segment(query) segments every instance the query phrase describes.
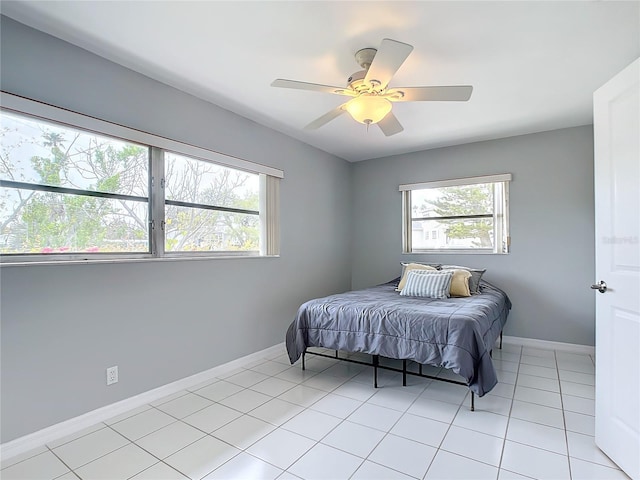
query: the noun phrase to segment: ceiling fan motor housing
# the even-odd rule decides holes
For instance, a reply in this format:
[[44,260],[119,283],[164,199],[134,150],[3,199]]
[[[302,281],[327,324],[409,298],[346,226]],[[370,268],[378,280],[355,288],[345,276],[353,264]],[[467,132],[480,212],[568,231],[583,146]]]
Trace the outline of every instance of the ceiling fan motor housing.
[[349,87],[359,93],[365,92],[370,90],[370,85],[365,85],[364,80],[378,50],[374,48],[365,48],[356,52],[355,57],[356,62],[364,69],[354,73],[348,78],[347,83]]
[[366,77],[367,71],[363,70],[354,73],[348,78],[347,83],[349,87],[357,92],[362,92],[368,90],[368,86],[364,84],[364,78]]
[[365,48],[356,52],[355,57],[356,61],[365,71],[369,69],[377,52],[377,49],[373,48]]

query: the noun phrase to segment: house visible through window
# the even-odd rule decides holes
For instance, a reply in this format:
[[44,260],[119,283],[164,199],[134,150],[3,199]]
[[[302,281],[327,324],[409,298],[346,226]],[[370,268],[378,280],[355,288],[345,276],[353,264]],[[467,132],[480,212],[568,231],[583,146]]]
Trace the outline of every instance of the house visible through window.
[[[243,255],[278,254],[278,179],[283,175],[277,170],[111,124],[19,98],[15,100],[28,108],[19,112],[5,107],[5,100],[14,101],[14,97],[3,93],[0,130],[0,253],[3,262],[22,261],[66,260],[210,254]],[[254,171],[217,163],[208,157],[247,167],[256,167]],[[43,108],[52,116],[45,118],[39,113]],[[73,127],[67,120],[70,115],[77,123]],[[95,127],[96,122],[103,129],[99,132]]]
[[403,196],[403,249],[404,253],[429,252],[462,252],[507,253],[509,244],[508,225],[508,185],[512,175],[500,175],[404,185],[399,186]]

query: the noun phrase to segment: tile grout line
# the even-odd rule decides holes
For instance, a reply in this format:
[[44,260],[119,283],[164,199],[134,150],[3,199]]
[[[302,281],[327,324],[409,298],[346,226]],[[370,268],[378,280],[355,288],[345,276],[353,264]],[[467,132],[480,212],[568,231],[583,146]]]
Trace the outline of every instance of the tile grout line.
[[[445,439],[452,427],[456,417],[459,413],[465,401],[469,395],[469,393],[467,393],[462,401],[459,405],[458,408],[453,416],[451,421],[445,433],[436,448],[436,451],[428,466],[423,478],[428,474],[434,462],[436,457],[441,450],[442,445]],[[432,380],[429,385],[434,382]]]
[[[241,418],[245,415],[256,419],[264,422],[275,427],[274,431],[280,427],[265,421],[249,415],[249,412],[242,412],[226,406],[217,402],[212,403],[214,404],[218,403],[218,404],[231,409],[241,414],[240,416],[225,423],[211,432],[208,432],[198,427],[187,422],[185,422],[181,419],[176,419],[178,423],[181,422],[205,434],[204,436],[192,442],[177,450],[170,455],[165,458],[167,458],[185,449],[206,437],[211,437],[224,443],[238,450],[242,453],[246,453],[266,463],[282,470],[281,468],[255,456],[246,451],[249,448],[262,439],[267,436],[270,432],[261,437],[251,444],[245,448],[240,448],[220,438],[213,435],[214,432],[229,425],[232,422]],[[167,464],[171,468],[176,470],[188,477],[189,476],[180,471],[176,468],[165,462],[164,459],[160,459],[160,462]],[[230,461],[234,458],[240,454],[237,454],[222,464],[215,468],[217,469],[221,467]],[[144,436],[145,437],[154,433],[160,430],[159,429]],[[254,410],[264,404],[262,404],[252,410]],[[143,450],[147,451],[147,450],[140,446]],[[133,442],[137,444],[137,440]],[[152,454],[154,457],[158,458],[158,457]],[[211,473],[213,472],[208,472],[207,475]],[[153,406],[152,406],[152,408],[158,408]],[[161,429],[167,427],[161,427]],[[176,423],[175,421],[171,424]],[[176,418],[171,415],[167,413],[169,415]],[[202,409],[197,411],[204,410]]]
[[[175,468],[168,464],[162,460],[160,460],[160,461],[153,464],[141,471],[136,473],[133,475],[127,478],[127,480],[130,480],[136,476],[141,474],[154,467],[161,464],[161,465],[165,465],[166,467],[171,469],[183,475],[184,475],[184,474]],[[189,478],[189,477],[185,475],[186,476],[184,477]]]
[[[411,403],[407,408],[394,423],[389,429],[390,430],[386,431],[382,437],[371,450],[364,459],[358,468],[350,477],[351,478],[364,463],[368,461],[377,465],[380,465],[384,467],[400,473],[411,477],[412,476],[407,474],[389,466],[379,464],[379,463],[369,459],[371,455],[378,447],[390,433],[390,432],[400,420],[408,411],[411,407],[417,400],[421,394],[419,394]],[[432,382],[431,380],[427,385],[422,391],[421,393],[425,393],[424,392]],[[369,428],[374,428],[367,425],[357,424]],[[351,413],[355,413],[362,405],[355,410]],[[367,401],[361,402],[363,405],[368,402]],[[389,407],[384,407],[377,405],[378,407],[385,408]],[[374,393],[368,400],[376,394]],[[429,466],[426,470],[428,471]],[[374,403],[370,405],[375,405]],[[351,423],[356,423],[355,421]],[[405,437],[400,437],[403,438]],[[437,450],[436,453],[437,455]],[[434,457],[435,459],[435,454]],[[430,466],[431,462],[429,465]]]
[[562,408],[562,413],[564,429],[565,444],[567,451],[567,462],[569,473],[569,478],[572,479],[573,475],[571,469],[570,455],[569,448],[569,443],[567,429],[566,417],[564,407],[564,401],[562,393],[562,382],[560,382],[560,374],[555,349],[554,352],[554,357],[556,360],[556,368],[558,375],[558,380],[560,392],[560,400]]
[[[132,440],[131,442],[140,448],[154,457],[160,461],[156,463],[162,463],[184,475],[188,478],[188,475],[169,464],[165,462],[160,458],[137,443],[138,441],[163,429],[178,422],[184,423],[205,434],[204,436],[180,448],[164,458],[166,458],[179,452],[208,436],[209,434],[204,431],[177,418],[172,415],[166,413],[156,407],[151,405],[151,407],[176,419],[177,420],[165,426],[148,433],[142,437],[141,437],[136,440]],[[118,433],[116,429],[112,429]],[[134,475],[136,475],[141,472],[139,472]]]
[[[97,429],[83,435],[77,437],[65,442],[58,445],[54,447],[50,447],[49,444],[45,444],[44,447],[49,449],[53,451],[53,450],[68,444],[76,440],[78,440],[94,433],[108,426],[108,425],[103,422],[98,422],[96,425],[102,424],[103,426]],[[62,437],[61,439],[55,440],[51,443],[62,440],[62,439],[66,437]],[[90,428],[92,427],[87,427]]]
[[[78,469],[83,467],[112,453],[121,449],[129,445],[134,443],[134,442],[119,432],[113,429],[108,425],[106,425],[106,428],[111,429],[115,433],[120,436],[128,442],[124,445],[122,445],[110,451],[96,457],[91,460],[80,465],[72,469],[71,470],[78,476],[75,471]],[[61,458],[52,450],[51,450],[57,458]],[[65,462],[60,459],[66,466],[68,466]],[[66,445],[73,442],[72,441],[65,444]],[[99,429],[99,431],[103,429]],[[89,434],[84,437],[89,435]]]
[[45,445],[49,452],[50,452],[62,463],[66,466],[73,475],[79,479],[81,478],[80,476],[76,474],[75,470],[73,469],[61,458],[47,445]]
[[[165,462],[160,458],[137,443],[137,440],[131,440],[130,443],[105,455],[104,456],[98,458],[102,458],[105,456],[129,445],[132,444],[136,446],[150,455],[159,461],[139,472],[134,473],[132,476],[128,477],[129,478],[138,474],[159,463],[161,463],[165,464]],[[107,425],[108,428],[110,428],[116,433],[122,436],[128,440],[130,440],[129,439],[119,432],[111,427],[110,425]],[[165,425],[165,427],[162,427],[142,437],[140,437],[140,439],[152,434],[164,428],[168,425]],[[184,475],[188,478],[188,476],[170,465],[167,464],[168,467],[173,469]],[[170,425],[171,425],[177,422],[172,422]],[[91,462],[98,460],[96,459]],[[152,408],[156,408],[154,407],[152,406]],[[87,464],[84,465],[88,465],[88,462]],[[196,442],[191,442],[194,443]],[[182,447],[185,448],[187,447]]]
[[[321,444],[328,447],[333,448],[344,453],[354,456],[358,458],[362,458],[354,454],[332,446],[321,443],[323,439],[327,436],[346,421],[346,418],[335,417],[334,415],[326,414],[332,416],[335,418],[340,418],[340,422],[333,428],[318,440],[313,439],[292,431],[283,428],[283,425],[302,414],[304,412],[310,409],[310,407],[314,405],[338,388],[352,379],[357,374],[350,377],[332,390],[328,392],[324,391],[325,395],[311,403],[310,405],[306,406],[299,405],[292,402],[286,402],[291,404],[302,408],[302,410],[288,419],[281,425],[275,425],[268,422],[264,422],[274,426],[276,428],[271,432],[265,435],[256,441],[246,448],[241,451],[256,458],[279,469],[289,473],[289,469],[312,449],[318,445]],[[247,451],[251,446],[258,442],[277,429],[281,429],[288,432],[302,436],[314,442],[315,442],[310,448],[303,453],[290,464],[286,469],[282,469],[268,462],[253,455]],[[302,380],[304,381],[299,382],[290,389],[287,390],[279,395],[271,398],[274,399],[279,399],[279,396],[289,391],[297,386],[301,385],[307,380]],[[252,418],[257,418],[250,415],[251,411],[252,411],[265,404],[261,404],[248,412],[245,413],[241,412],[245,415],[249,416]],[[356,471],[359,469],[366,459],[362,459],[361,463],[359,465],[356,469]],[[321,372],[317,372],[316,375],[324,371],[332,367],[328,367],[321,371]],[[312,411],[319,413],[325,413],[313,410]],[[245,389],[250,389],[250,387],[246,387]],[[364,402],[360,402],[361,404],[366,403]],[[280,400],[285,402],[287,400]],[[340,376],[335,378],[341,378]],[[312,386],[307,388],[313,388]],[[348,396],[343,398],[349,398]],[[265,420],[257,419],[263,421]],[[322,390],[316,389],[320,391]],[[221,466],[216,468],[220,468]]]
[[[419,394],[411,403],[399,418],[395,422],[388,431],[384,432],[384,435],[376,445],[376,446],[372,448],[365,458],[365,461],[368,461],[402,474],[410,477],[417,478],[400,471],[387,465],[382,465],[379,463],[369,459],[371,455],[380,445],[384,440],[387,436],[391,434],[391,430],[397,425],[400,420],[409,410],[418,399]],[[438,453],[439,448],[440,447],[436,448],[436,452],[430,462],[425,471],[425,475],[428,473],[434,458],[435,458]],[[426,390],[433,381],[430,381],[422,392],[422,394]],[[426,445],[433,448],[432,446],[421,442],[415,442],[417,443],[421,443],[422,445]],[[415,441],[416,440],[406,439],[407,440]],[[451,424],[449,424],[449,428],[451,428]],[[368,428],[373,428],[372,426]],[[441,438],[444,440],[444,437]],[[456,413],[457,416],[457,410]],[[387,407],[382,407],[385,408]],[[446,437],[446,432],[445,435]],[[403,438],[405,437],[400,437]],[[442,439],[441,442],[442,444]],[[355,476],[355,471],[354,474]]]
[[[386,465],[383,465],[369,458],[371,454],[380,444],[388,435],[391,435],[421,444],[432,448],[436,448],[436,454],[434,454],[434,459],[439,449],[439,448],[419,441],[391,433],[391,431],[394,427],[408,411],[411,407],[418,399],[421,395],[429,386],[433,382],[432,380],[427,382],[427,384],[421,393],[416,396],[416,397],[407,408],[403,411],[396,410],[392,408],[381,405],[371,403],[370,405],[376,406],[398,412],[402,414],[399,418],[389,430],[385,432],[366,425],[363,425],[356,422],[350,421],[350,422],[364,427],[373,429],[384,433],[383,437],[376,444],[371,450],[368,455],[362,459],[363,460],[356,471],[352,474],[350,478],[354,475],[361,466],[367,461],[391,470],[395,471],[404,475],[407,475],[405,473],[395,469]],[[325,445],[348,454],[353,455],[359,458],[362,458],[355,454],[341,449],[337,447],[322,443],[322,442],[322,438],[318,443]],[[360,402],[362,405],[352,412],[353,413],[359,409],[360,407],[369,402],[369,401],[376,393],[370,396],[367,400],[361,401]],[[335,428],[330,431],[334,430],[345,422],[348,421],[348,417],[343,419]],[[437,420],[426,417],[420,417],[422,418],[426,418],[430,420],[435,421],[442,423],[446,423]],[[427,468],[427,472],[430,467],[433,460],[432,460]],[[327,437],[330,432],[323,437],[323,439]],[[453,424],[449,422],[449,428]],[[440,445],[444,439],[444,435],[442,441],[441,439]],[[306,408],[311,408],[312,405]],[[349,380],[343,383],[343,384],[348,382]],[[461,404],[459,408],[463,405]],[[344,397],[347,398],[352,398],[348,397]],[[321,399],[317,400],[320,401]],[[458,410],[456,414],[457,415]],[[333,392],[328,392],[331,393]],[[335,394],[338,395],[340,394]],[[358,401],[360,400],[355,400]],[[455,419],[455,414],[454,416]],[[445,435],[446,437],[446,432]]]
[[[404,415],[408,413],[408,411],[411,407],[431,384],[434,380],[428,380],[427,384],[420,394],[418,394],[415,398],[404,411],[402,411],[400,416],[389,429],[388,431],[385,431],[383,437],[380,439],[363,460],[358,468],[350,477],[351,479],[361,466],[367,461],[383,467],[397,472],[407,476],[412,477],[412,476],[386,465],[382,465],[379,463],[369,459],[370,456],[376,449],[384,440],[387,436],[391,434],[391,430],[394,428]],[[396,435],[393,435],[407,440],[414,441],[417,443],[428,446],[433,448],[433,446],[429,445],[410,439]],[[365,401],[361,402],[363,404],[355,410],[351,413],[354,413],[372,398],[375,394],[375,393]],[[374,404],[370,404],[372,405],[391,410],[398,411],[388,407]],[[359,424],[355,422],[350,423],[355,423],[364,427],[371,428],[377,430],[373,427],[366,425]],[[428,466],[425,472],[425,476],[433,461],[432,459]],[[436,454],[435,453],[433,459],[437,454],[438,449],[436,447]],[[345,417],[344,421],[348,420]]]
[[[176,419],[176,421],[181,422],[205,434],[204,436],[192,442],[177,450],[170,455],[165,458],[167,458],[185,449],[206,437],[210,437],[220,441],[226,444],[235,449],[241,452],[236,454],[229,459],[215,468],[215,469],[210,472],[208,472],[205,476],[211,473],[229,462],[235,458],[241,453],[245,453],[276,468],[285,471],[279,467],[268,462],[260,458],[256,457],[246,450],[252,446],[263,438],[269,434],[266,434],[245,448],[239,448],[229,443],[224,440],[214,436],[213,433],[218,430],[228,425],[234,421],[240,418],[244,415],[250,416],[248,412],[242,412],[234,409],[233,410],[241,414],[241,416],[227,422],[211,432],[207,432],[198,427],[195,426],[183,421],[183,420],[178,418],[159,409],[155,406],[151,406],[151,408],[154,408]],[[147,450],[143,447],[137,444],[137,441],[160,430],[168,425],[164,426],[144,436],[137,440],[132,442],[145,451],[154,457],[158,459],[158,457]],[[184,475],[185,477],[190,478],[187,474],[179,470],[175,467],[171,465],[164,461],[164,459],[159,459],[158,463],[162,463]],[[213,404],[218,404],[226,407],[226,406],[212,400]],[[268,422],[264,422],[276,427],[275,429],[279,428],[279,426],[273,425]],[[208,407],[204,407],[204,408],[192,413],[196,413]],[[242,387],[247,391],[248,387]],[[172,422],[171,426],[173,424],[177,422]],[[205,396],[201,398],[206,398]],[[254,416],[250,418],[255,418]],[[140,473],[139,471],[136,475]],[[254,408],[258,408],[259,406]],[[227,407],[231,409],[231,407]],[[235,392],[238,393],[240,392]],[[180,398],[182,397],[177,397]],[[167,403],[169,402],[164,402]],[[263,421],[265,420],[260,420]]]
[[[509,410],[509,413],[507,417],[507,423],[504,434],[503,442],[498,468],[498,476],[499,476],[502,465],[507,438],[508,433],[509,429],[509,425],[511,418],[517,385],[517,381],[520,369],[521,364],[519,360],[516,375],[516,383],[514,387],[514,391]],[[523,354],[523,348],[521,345],[520,350],[520,361]]]

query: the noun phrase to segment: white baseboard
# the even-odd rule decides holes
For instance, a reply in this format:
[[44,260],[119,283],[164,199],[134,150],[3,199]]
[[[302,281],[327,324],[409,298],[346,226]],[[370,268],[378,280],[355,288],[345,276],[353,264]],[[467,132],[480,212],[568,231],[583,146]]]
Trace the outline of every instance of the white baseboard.
[[109,419],[182,390],[190,388],[258,360],[273,356],[280,352],[285,353],[284,343],[276,345],[193,375],[97,409],[5,443],[0,445],[0,459],[3,461],[78,432],[91,426]]
[[520,337],[505,336],[503,338],[503,343],[550,350],[559,350],[571,353],[595,355],[595,347],[593,346],[584,345],[550,341],[535,339]]

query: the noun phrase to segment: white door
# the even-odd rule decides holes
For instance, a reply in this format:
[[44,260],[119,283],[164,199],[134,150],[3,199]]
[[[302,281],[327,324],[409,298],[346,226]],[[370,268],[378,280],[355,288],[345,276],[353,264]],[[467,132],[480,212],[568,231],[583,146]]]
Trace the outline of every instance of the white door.
[[596,445],[633,479],[640,480],[640,191],[640,58],[594,93],[596,276],[595,283],[606,282],[606,289],[596,290]]

